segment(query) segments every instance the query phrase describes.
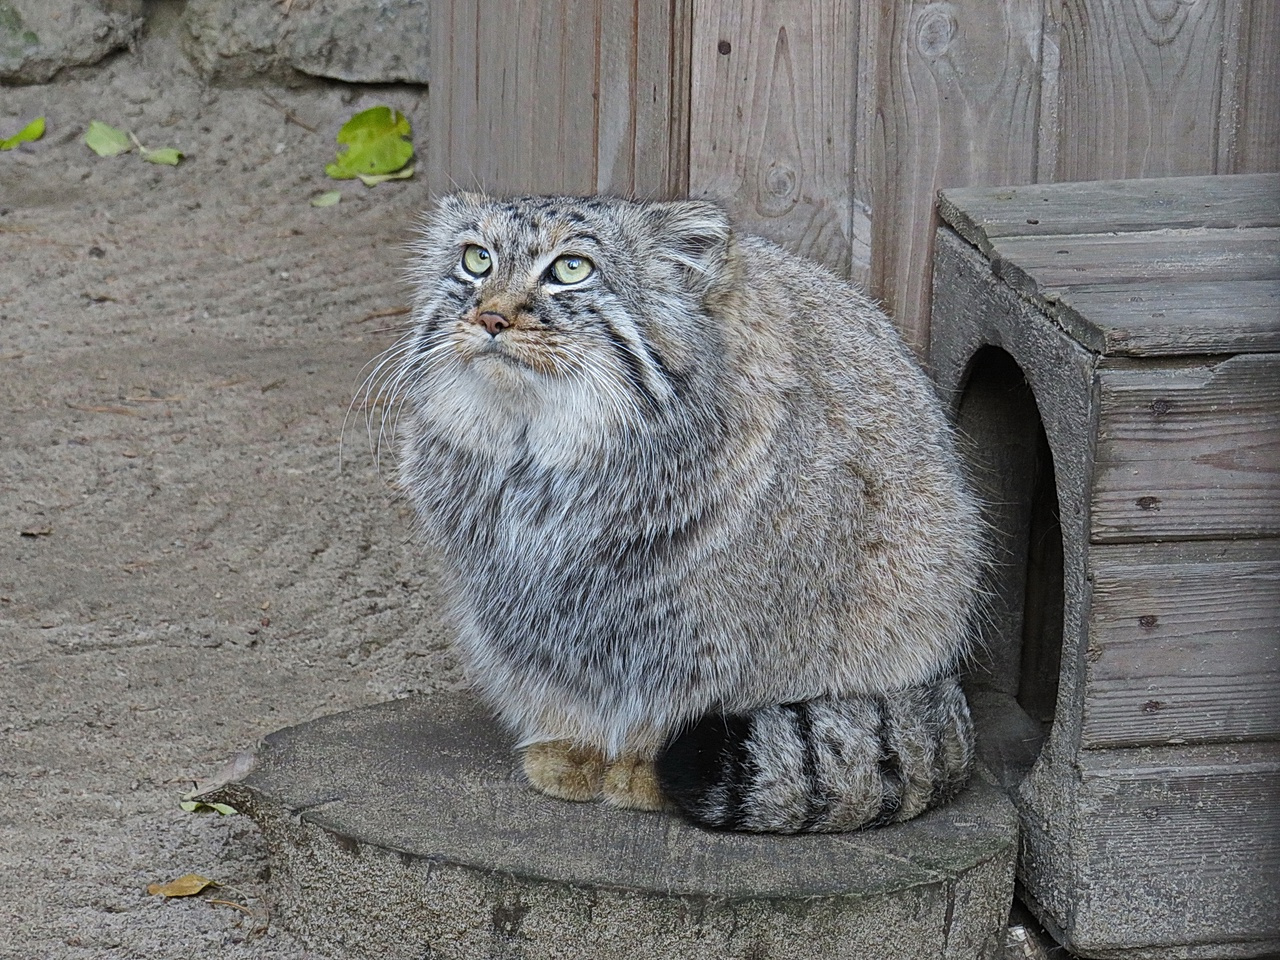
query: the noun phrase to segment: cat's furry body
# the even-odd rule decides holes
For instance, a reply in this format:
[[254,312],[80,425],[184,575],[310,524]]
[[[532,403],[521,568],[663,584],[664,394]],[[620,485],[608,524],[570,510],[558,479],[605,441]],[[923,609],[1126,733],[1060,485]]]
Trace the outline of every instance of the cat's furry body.
[[[651,762],[671,739],[707,716],[754,716],[756,752],[716,734],[671,743],[662,764],[663,795],[703,823],[752,829],[840,829],[909,816],[952,791],[967,776],[972,736],[962,694],[947,676],[963,653],[973,611],[980,557],[977,510],[964,488],[940,405],[885,315],[850,284],[761,240],[734,234],[720,208],[704,203],[645,204],[604,198],[496,200],[461,194],[445,200],[428,220],[415,263],[414,331],[399,349],[394,389],[404,400],[400,473],[428,537],[441,548],[454,574],[460,649],[470,677],[529,750],[525,767],[535,784],[557,795],[656,806]],[[826,738],[831,763],[877,780],[877,799],[859,813],[826,816],[849,788],[821,775],[820,750],[762,750],[770,707],[818,700],[828,707],[789,713],[813,742]],[[711,796],[724,779],[755,779],[762,797],[775,779],[802,778],[810,800],[777,800],[775,813],[753,817],[752,791],[741,784],[719,808]],[[919,735],[893,747],[895,704],[918,702]],[[594,267],[584,282],[562,283],[549,270],[566,253]],[[877,758],[850,760],[844,747],[870,724]],[[486,273],[476,276],[462,263],[483,248]],[[703,764],[702,787],[681,775]]]

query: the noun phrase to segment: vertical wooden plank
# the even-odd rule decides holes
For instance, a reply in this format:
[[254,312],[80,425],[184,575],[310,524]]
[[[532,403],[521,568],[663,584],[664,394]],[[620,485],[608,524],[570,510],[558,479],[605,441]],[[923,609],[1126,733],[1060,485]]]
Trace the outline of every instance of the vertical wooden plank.
[[672,196],[688,196],[690,188],[690,152],[692,109],[693,67],[692,60],[695,17],[695,0],[670,0],[668,45],[670,66],[669,71],[670,85],[666,128],[668,160],[668,188]]
[[692,0],[603,0],[600,24],[597,191],[658,200],[684,194],[687,188],[689,76],[688,45],[692,13]]
[[598,192],[608,192],[611,188],[628,195],[634,191],[637,125],[636,99],[638,82],[638,5],[606,0],[602,3],[598,50],[597,135],[596,187]]
[[1224,59],[1227,44],[1228,6],[1240,0],[1203,0],[1193,3],[1142,0],[1117,4],[1111,0],[1059,0],[1049,5],[1059,39],[1061,57],[1056,181],[1173,176],[1217,172]]
[[870,290],[883,301],[910,343],[922,353],[928,340],[932,243],[937,224],[934,202],[937,190],[951,186],[1026,183],[1035,180],[1040,98],[1041,0],[942,2],[871,0],[862,4],[859,59],[864,63],[858,95],[858,147],[855,194],[871,208]]
[[1270,0],[1242,0],[1244,7],[1238,60],[1230,107],[1228,158],[1220,172],[1227,173],[1268,172],[1280,171],[1280,4]]
[[480,189],[495,193],[597,193],[667,195],[683,171],[672,170],[672,124],[674,83],[683,54],[674,48],[673,8],[688,5],[667,0],[444,0],[431,6],[433,76],[426,141],[427,169],[433,190]]
[[693,31],[690,169],[690,194],[725,201],[743,229],[766,236],[792,250],[821,261],[841,273],[849,272],[851,241],[851,129],[856,71],[856,15],[851,4],[842,0],[702,0],[696,4]]

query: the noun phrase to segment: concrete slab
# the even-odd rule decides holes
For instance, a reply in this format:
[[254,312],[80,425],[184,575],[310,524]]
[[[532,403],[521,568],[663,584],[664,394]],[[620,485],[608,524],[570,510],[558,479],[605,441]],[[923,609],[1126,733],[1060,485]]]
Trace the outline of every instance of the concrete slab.
[[1017,847],[1013,808],[989,778],[980,775],[957,801],[907,824],[846,835],[781,837],[706,832],[670,816],[552,800],[522,784],[507,735],[466,693],[404,699],[338,714],[278,731],[264,740],[251,773],[215,793],[256,820],[266,837],[276,901],[291,928],[314,948],[349,958],[598,958],[615,950],[630,958],[788,958],[792,960],[844,957],[914,960],[994,957],[1003,943]]

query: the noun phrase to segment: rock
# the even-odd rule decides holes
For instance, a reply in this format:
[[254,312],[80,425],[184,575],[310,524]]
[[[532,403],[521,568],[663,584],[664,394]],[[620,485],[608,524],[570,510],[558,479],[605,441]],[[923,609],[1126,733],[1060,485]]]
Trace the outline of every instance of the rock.
[[296,70],[316,76],[352,82],[384,83],[406,82],[426,85],[428,81],[428,9],[426,0],[321,0],[312,9],[299,12],[282,39],[281,48],[285,61]]
[[29,84],[48,82],[63,68],[95,64],[116,50],[134,45],[143,26],[142,0],[0,0],[0,83]]
[[291,71],[350,82],[383,83],[405,82],[423,84],[428,82],[429,9],[425,0],[296,0],[290,5],[252,0],[190,0],[186,12],[189,54],[205,76],[235,80],[268,73],[280,75]]
[[273,892],[286,923],[316,950],[345,958],[521,958],[702,960],[706,958],[970,960],[1000,956],[1012,894],[1017,841],[1014,809],[992,781],[981,775],[956,801],[905,824],[845,835],[783,837],[706,832],[670,816],[558,801],[535,793],[520,781],[508,738],[471,698],[456,694],[389,702],[284,729],[265,738],[250,774],[201,798],[230,803],[259,823],[268,845]]

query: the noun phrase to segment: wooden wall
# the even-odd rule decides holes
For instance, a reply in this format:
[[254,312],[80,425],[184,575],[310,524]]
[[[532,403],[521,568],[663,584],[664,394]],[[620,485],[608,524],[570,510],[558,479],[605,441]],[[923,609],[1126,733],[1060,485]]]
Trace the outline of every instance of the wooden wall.
[[431,5],[429,120],[425,138],[428,178],[434,190],[481,189],[496,193],[606,193],[650,197],[681,195],[687,190],[689,77],[688,42],[692,14],[687,0],[443,0]]
[[508,192],[606,192],[651,197],[689,194],[725,200],[743,225],[856,278],[883,300],[915,347],[927,343],[935,194],[941,187],[1280,170],[1280,3],[1272,0],[757,0],[443,0],[433,5],[431,114],[426,151],[433,183]]

